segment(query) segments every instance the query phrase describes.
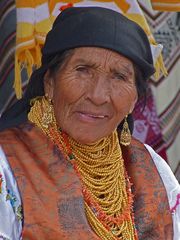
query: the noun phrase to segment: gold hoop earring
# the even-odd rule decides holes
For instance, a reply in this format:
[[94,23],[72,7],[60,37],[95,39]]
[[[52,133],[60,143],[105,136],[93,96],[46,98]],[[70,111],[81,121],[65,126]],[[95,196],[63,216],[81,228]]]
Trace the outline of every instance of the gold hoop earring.
[[42,117],[42,125],[44,128],[48,128],[51,123],[53,122],[54,118],[54,112],[53,108],[52,101],[48,96],[46,93],[45,96],[42,97],[43,114]]
[[125,146],[126,146],[130,145],[131,139],[131,135],[128,124],[127,120],[127,116],[126,116],[124,121],[123,126],[120,137],[120,143]]

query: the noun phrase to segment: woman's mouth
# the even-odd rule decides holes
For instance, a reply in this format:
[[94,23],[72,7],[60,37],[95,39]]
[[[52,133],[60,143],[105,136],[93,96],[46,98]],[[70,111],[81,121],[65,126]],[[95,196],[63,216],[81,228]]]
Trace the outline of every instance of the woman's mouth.
[[103,120],[108,117],[107,115],[100,113],[96,113],[82,112],[78,112],[78,114],[80,118],[80,120],[90,122],[94,122],[99,120]]

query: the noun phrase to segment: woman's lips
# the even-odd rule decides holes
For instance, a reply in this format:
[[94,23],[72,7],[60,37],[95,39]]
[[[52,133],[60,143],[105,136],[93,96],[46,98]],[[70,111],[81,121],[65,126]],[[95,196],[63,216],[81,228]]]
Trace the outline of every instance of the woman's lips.
[[77,112],[79,116],[80,120],[90,122],[95,122],[99,120],[103,120],[107,118],[109,116],[99,113],[95,113],[81,112]]

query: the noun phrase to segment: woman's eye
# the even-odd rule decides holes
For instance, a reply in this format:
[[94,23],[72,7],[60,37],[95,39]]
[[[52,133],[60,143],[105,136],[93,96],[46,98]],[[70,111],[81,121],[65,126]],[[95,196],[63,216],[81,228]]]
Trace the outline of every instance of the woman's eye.
[[122,74],[118,73],[115,73],[113,76],[113,78],[120,80],[126,81],[124,80],[126,80],[126,76]]
[[84,73],[88,73],[89,72],[89,68],[86,66],[78,66],[77,68],[76,66],[76,71]]

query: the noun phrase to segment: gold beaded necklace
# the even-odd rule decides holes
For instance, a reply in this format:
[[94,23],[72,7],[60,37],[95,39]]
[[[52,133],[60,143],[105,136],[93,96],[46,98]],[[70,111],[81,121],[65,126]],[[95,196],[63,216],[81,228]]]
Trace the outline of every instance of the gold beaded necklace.
[[45,97],[35,99],[35,100],[28,115],[28,119],[35,124],[48,136],[52,139],[52,140],[72,163],[82,183],[82,190],[84,198],[87,218],[92,228],[102,240],[110,240],[114,239],[127,240],[137,240],[137,235],[134,226],[132,208],[132,197],[130,183],[124,167],[124,163],[117,133],[117,131],[115,131],[109,136],[99,140],[98,142],[88,145],[84,145],[77,142],[65,133],[58,129],[55,118],[52,105],[47,101]]

